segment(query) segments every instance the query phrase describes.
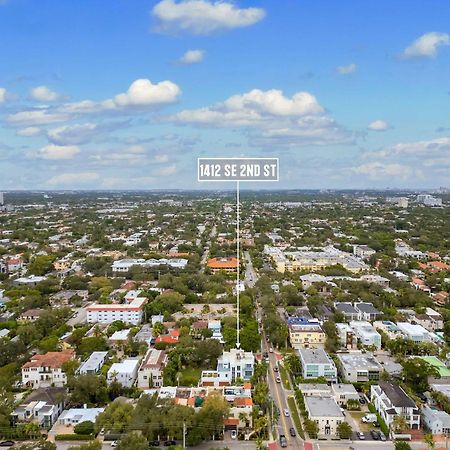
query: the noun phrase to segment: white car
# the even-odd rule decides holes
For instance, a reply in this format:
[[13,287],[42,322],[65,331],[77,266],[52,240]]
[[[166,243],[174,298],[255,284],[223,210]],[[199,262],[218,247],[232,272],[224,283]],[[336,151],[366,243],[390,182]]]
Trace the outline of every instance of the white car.
[[288,409],[284,409],[284,415],[285,417],[289,417],[290,415],[290,413]]
[[111,447],[114,448],[118,446],[118,442],[117,441],[113,441],[111,444]]
[[236,439],[237,437],[237,431],[235,430],[231,430],[231,437],[232,439]]

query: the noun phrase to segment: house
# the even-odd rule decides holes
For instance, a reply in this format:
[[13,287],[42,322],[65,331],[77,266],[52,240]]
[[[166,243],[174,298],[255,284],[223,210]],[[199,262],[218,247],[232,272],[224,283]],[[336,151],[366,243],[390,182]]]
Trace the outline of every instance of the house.
[[450,433],[450,415],[446,412],[430,408],[427,404],[422,409],[422,416],[424,424],[430,432],[434,435],[443,435],[448,436]]
[[58,421],[59,424],[67,426],[74,426],[80,423],[88,421],[94,423],[98,415],[103,412],[105,408],[86,408],[72,408],[68,410],[63,411],[61,415],[59,416]]
[[395,417],[400,416],[404,417],[410,429],[419,429],[420,425],[420,412],[413,400],[408,396],[400,386],[386,381],[379,381],[379,385],[372,385],[370,393],[371,402],[373,403],[377,411],[381,416],[389,428],[391,427]]
[[233,273],[237,272],[237,269],[239,264],[239,260],[235,257],[217,257],[215,258],[209,259],[207,263],[207,267],[214,273],[221,272],[219,271],[224,271],[229,273]]
[[303,317],[290,317],[288,320],[289,340],[293,348],[297,349],[306,348],[323,348],[326,338],[325,334],[317,319],[310,319]]
[[334,306],[337,312],[341,312],[344,316],[347,321],[356,320],[358,320],[358,315],[359,317],[358,311],[354,308],[352,304],[347,302],[339,302],[334,304]]
[[312,379],[320,377],[324,377],[328,381],[335,382],[337,379],[337,369],[333,361],[323,349],[319,348],[315,349],[308,348],[298,349],[299,356],[302,366],[302,377],[305,379]]
[[355,388],[352,384],[344,384],[336,383],[331,385],[332,395],[336,401],[340,406],[346,406],[349,400],[359,402],[359,395]]
[[431,308],[427,307],[424,314],[416,314],[415,319],[414,319],[416,323],[424,327],[427,331],[434,332],[443,329],[444,323],[442,315],[436,311]]
[[433,300],[436,305],[440,306],[444,306],[448,301],[449,297],[449,293],[448,293],[444,291],[442,291],[435,293],[433,296]]
[[255,358],[252,352],[247,352],[242,349],[231,348],[230,351],[224,351],[222,355],[218,359],[217,366],[217,370],[206,370],[202,372],[200,383],[201,386],[226,386],[234,384],[235,381],[239,379],[247,381],[253,376],[255,362]]
[[354,307],[358,313],[358,320],[370,321],[371,322],[375,320],[380,317],[383,314],[372,305],[374,304],[361,302],[359,303],[355,303]]
[[75,351],[70,349],[58,352],[49,352],[45,354],[32,356],[30,360],[22,366],[22,381],[23,385],[36,389],[42,387],[48,387],[52,386],[59,387],[65,386],[67,379],[66,375],[62,368],[65,363],[75,358]]
[[83,375],[93,375],[98,373],[101,369],[105,363],[108,354],[107,350],[103,352],[99,351],[97,352],[93,352],[86,361],[83,362],[78,369],[78,374]]
[[349,326],[353,329],[356,336],[361,345],[370,347],[373,346],[377,348],[377,349],[381,349],[381,336],[368,321],[351,321]]
[[398,327],[406,339],[411,340],[417,343],[422,342],[430,342],[431,338],[430,334],[425,328],[420,325],[416,324],[412,324],[407,322],[397,322]]
[[355,256],[364,260],[368,260],[370,257],[376,253],[376,251],[366,245],[353,245],[353,253]]
[[342,377],[347,381],[351,383],[360,382],[375,381],[379,380],[382,370],[382,366],[379,364],[371,353],[364,353],[357,351],[352,352],[347,352],[337,353],[337,356],[340,362],[340,369]]
[[24,312],[19,316],[18,320],[26,322],[30,322],[35,321],[40,318],[40,316],[46,311],[43,309],[38,308],[34,309],[31,309]]
[[137,386],[142,389],[146,389],[150,387],[161,387],[163,384],[163,371],[167,362],[167,356],[165,352],[161,350],[149,349],[139,369]]
[[380,330],[385,333],[386,333],[389,338],[392,339],[402,338],[404,336],[403,335],[400,329],[394,322],[390,321],[376,321],[373,323],[373,327],[378,330]]
[[337,428],[339,424],[345,421],[345,417],[341,409],[333,398],[327,397],[322,397],[306,396],[304,398],[305,406],[309,419],[315,422],[318,427],[318,434],[328,436],[337,436]]
[[13,285],[31,286],[35,286],[40,283],[46,280],[48,278],[45,276],[38,276],[32,275],[28,277],[22,277],[18,278],[13,281]]
[[123,361],[119,363],[114,363],[110,368],[107,373],[107,383],[110,384],[114,381],[118,382],[124,387],[128,388],[132,387],[136,380],[138,372],[140,362],[139,358],[128,358]]
[[137,325],[142,322],[144,313],[143,311],[148,299],[145,297],[137,297],[128,304],[92,304],[86,308],[87,318],[87,323],[96,323],[109,324],[117,320],[121,320],[125,323],[133,325]]
[[431,384],[435,383],[444,384],[450,384],[450,369],[439,359],[435,356],[421,356],[420,358],[424,360],[429,364],[435,368],[438,372],[440,376],[439,378],[429,377],[428,382]]
[[135,342],[145,343],[148,345],[152,344],[154,341],[153,332],[151,327],[149,324],[145,324],[133,338]]
[[122,329],[124,330],[120,330],[116,331],[109,337],[108,342],[112,347],[119,347],[127,343],[130,335],[131,329]]
[[357,338],[353,329],[346,323],[336,323],[337,332],[341,346],[349,350],[357,348]]
[[19,423],[30,422],[38,424],[41,428],[50,429],[64,409],[65,404],[66,388],[40,388],[35,390],[23,400],[21,404],[15,408],[11,415],[11,419],[13,426]]
[[299,383],[298,387],[304,397],[309,396],[321,397],[319,396],[327,397],[331,397],[332,395],[331,387],[327,384],[315,383]]
[[159,343],[174,344],[178,343],[180,335],[180,330],[175,329],[171,329],[168,334],[158,336],[155,341],[155,343]]

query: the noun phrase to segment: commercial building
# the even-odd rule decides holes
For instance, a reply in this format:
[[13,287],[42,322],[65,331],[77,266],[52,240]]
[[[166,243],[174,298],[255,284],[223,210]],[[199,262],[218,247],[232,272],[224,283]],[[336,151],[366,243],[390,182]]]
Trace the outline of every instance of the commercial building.
[[151,348],[148,351],[138,371],[138,381],[137,386],[142,389],[146,389],[150,387],[161,387],[163,384],[163,371],[167,361],[167,356],[164,351]]
[[108,353],[107,351],[102,352],[94,352],[90,355],[88,359],[81,364],[77,372],[81,375],[90,375],[97,374],[105,363]]
[[357,382],[378,381],[383,367],[379,364],[371,353],[365,353],[354,351],[356,352],[341,353],[337,353],[337,356],[340,362],[340,369],[342,377],[347,381],[351,383]]
[[340,408],[334,399],[329,397],[322,397],[306,396],[304,398],[306,411],[307,410],[309,419],[313,421],[318,425],[319,435],[330,436],[337,436],[337,428],[339,424],[345,421],[345,417]]
[[325,377],[328,381],[335,382],[337,378],[337,369],[333,361],[323,349],[319,348],[316,349],[304,348],[298,350],[299,357],[302,365],[302,377],[305,379],[312,379],[320,377]]
[[371,401],[374,405],[377,411],[381,416],[389,428],[391,427],[395,417],[399,416],[403,417],[408,425],[410,429],[419,429],[420,425],[420,412],[413,400],[408,396],[400,386],[386,381],[380,381],[378,385],[372,385],[370,395]]
[[22,381],[23,385],[35,389],[42,387],[51,387],[49,386],[61,387],[65,386],[68,378],[62,368],[65,363],[75,358],[75,352],[71,349],[70,349],[59,352],[50,352],[40,355],[35,355],[26,363],[22,367]]
[[188,263],[188,259],[179,258],[167,259],[161,258],[163,259],[125,259],[114,261],[112,264],[112,271],[115,273],[124,273],[128,272],[131,268],[135,266],[139,266],[144,268],[148,268],[157,267],[161,265],[165,265],[175,269],[185,269]]
[[107,379],[108,385],[114,381],[118,382],[124,387],[132,387],[136,380],[138,372],[140,362],[139,358],[128,358],[123,361],[119,363],[114,363],[110,368],[107,373]]
[[128,304],[93,304],[86,308],[87,318],[87,323],[96,323],[109,324],[117,320],[119,320],[132,325],[137,325],[142,322],[144,311],[143,313],[144,307],[147,302],[147,298],[143,297],[137,297]]

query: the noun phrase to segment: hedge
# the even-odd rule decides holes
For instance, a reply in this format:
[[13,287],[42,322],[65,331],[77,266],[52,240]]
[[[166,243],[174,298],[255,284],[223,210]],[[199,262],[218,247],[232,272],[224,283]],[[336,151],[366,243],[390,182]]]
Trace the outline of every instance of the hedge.
[[55,440],[60,441],[81,441],[94,440],[95,436],[91,434],[89,435],[66,434],[60,434],[55,436]]
[[377,411],[375,407],[372,403],[368,403],[368,408],[370,412],[376,414],[377,418],[377,422],[380,424],[380,428],[383,433],[387,436],[389,436],[389,429],[385,422],[378,412]]

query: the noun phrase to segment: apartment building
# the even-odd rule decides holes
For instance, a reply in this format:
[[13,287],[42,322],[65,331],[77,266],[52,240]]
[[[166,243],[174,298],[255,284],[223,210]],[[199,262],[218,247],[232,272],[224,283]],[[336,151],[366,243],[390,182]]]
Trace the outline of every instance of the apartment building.
[[342,377],[347,381],[351,383],[358,382],[376,381],[379,380],[383,367],[379,364],[371,353],[365,353],[354,351],[355,352],[342,353],[338,353],[337,356],[340,362],[340,369]]
[[93,304],[86,308],[87,318],[87,323],[96,323],[109,324],[117,320],[121,320],[125,323],[133,325],[137,325],[142,322],[144,313],[144,307],[147,302],[147,298],[143,297],[137,297],[127,304]]
[[318,320],[316,319],[309,319],[301,317],[292,317],[288,319],[289,339],[292,347],[296,349],[307,348],[323,348],[326,338],[326,336]]
[[67,377],[62,367],[65,363],[75,358],[75,352],[71,349],[70,349],[59,352],[50,352],[40,355],[35,355],[26,363],[22,367],[22,381],[23,385],[34,389],[53,386],[58,387],[62,387],[66,385]]
[[302,377],[305,379],[314,379],[319,377],[323,377],[327,379],[327,381],[335,382],[337,379],[337,369],[333,361],[327,353],[321,348],[314,349],[308,348],[298,349],[299,356],[302,366]]
[[163,384],[163,371],[167,361],[167,356],[164,351],[151,348],[148,351],[139,369],[137,386],[142,389],[146,389],[152,387],[161,387]]

